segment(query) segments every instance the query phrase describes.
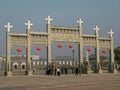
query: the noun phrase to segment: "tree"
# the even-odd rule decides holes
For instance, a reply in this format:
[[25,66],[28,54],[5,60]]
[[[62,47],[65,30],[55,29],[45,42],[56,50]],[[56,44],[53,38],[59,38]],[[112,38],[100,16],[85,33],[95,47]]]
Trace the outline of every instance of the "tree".
[[115,59],[118,64],[120,64],[120,47],[118,47],[114,49]]

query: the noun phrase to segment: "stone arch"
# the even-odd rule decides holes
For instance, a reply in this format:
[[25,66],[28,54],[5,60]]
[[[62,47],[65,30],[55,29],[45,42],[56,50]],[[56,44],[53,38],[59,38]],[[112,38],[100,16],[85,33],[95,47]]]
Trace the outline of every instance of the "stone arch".
[[[35,32],[31,31],[30,26],[33,24],[29,21],[28,21],[24,24],[27,26],[26,33],[24,34],[18,33],[20,34],[12,33],[10,32],[10,28],[12,28],[12,27],[9,22],[5,26],[7,30],[6,36],[7,40],[6,39],[7,46],[6,51],[7,49],[6,53],[7,57],[6,55],[7,62],[8,64],[6,65],[7,71],[6,71],[8,76],[12,75],[11,68],[12,64],[11,66],[11,47],[15,45],[22,45],[26,47],[26,63],[29,64],[29,69],[28,71],[25,63],[25,61],[23,65],[22,63],[21,66],[24,70],[26,67],[26,71],[28,72],[28,75],[30,75],[32,74],[31,61],[30,54],[31,56],[31,46],[34,44],[45,44],[47,48],[47,66],[51,65],[52,64],[51,49],[52,42],[71,42],[78,43],[79,59],[79,66],[82,65],[83,65],[83,53],[79,53],[82,52],[83,52],[83,47],[87,45],[90,46],[95,46],[96,60],[96,68],[95,72],[98,73],[102,73],[101,70],[101,68],[99,68],[100,64],[99,55],[99,49],[100,47],[109,48],[110,54],[110,72],[114,72],[114,67],[112,67],[114,63],[114,54],[113,43],[114,45],[113,38],[113,33],[111,29],[108,33],[109,34],[109,38],[104,37],[100,37],[99,34],[98,30],[100,30],[101,29],[97,26],[94,28],[93,28],[95,31],[95,33],[91,35],[92,34],[86,34],[82,33],[82,26],[83,20],[82,22],[81,18],[77,20],[78,25],[77,27],[59,26],[52,26],[50,23],[51,19],[49,15],[48,17],[44,19],[48,21],[46,28],[47,32]],[[79,32],[75,34],[74,35],[74,31]],[[63,32],[64,29],[66,32],[67,33]],[[43,37],[44,36],[46,37]]]
[[27,63],[23,62],[21,64],[21,69],[25,69],[26,68],[26,64]]
[[18,64],[19,66],[18,62],[14,62],[13,65],[13,69],[18,69]]

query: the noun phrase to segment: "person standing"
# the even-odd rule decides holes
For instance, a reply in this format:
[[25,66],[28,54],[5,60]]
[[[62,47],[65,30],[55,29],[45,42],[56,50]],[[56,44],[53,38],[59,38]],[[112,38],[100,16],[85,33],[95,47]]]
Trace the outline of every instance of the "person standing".
[[79,74],[79,70],[78,66],[75,70],[75,74],[78,75]]
[[47,68],[46,73],[48,75],[50,75],[50,68]]
[[68,71],[66,67],[63,69],[65,70],[65,74],[68,74]]
[[60,76],[60,68],[57,68],[57,76]]
[[56,77],[57,72],[57,68],[55,66],[54,70],[54,74]]

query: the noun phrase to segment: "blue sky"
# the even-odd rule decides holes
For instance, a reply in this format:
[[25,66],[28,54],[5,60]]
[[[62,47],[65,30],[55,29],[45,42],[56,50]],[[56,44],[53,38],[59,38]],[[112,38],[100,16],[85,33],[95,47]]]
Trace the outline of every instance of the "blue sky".
[[11,32],[25,32],[26,28],[24,24],[27,20],[31,20],[31,21],[34,25],[30,28],[34,31],[40,31],[44,32],[45,30],[46,23],[45,18],[49,15],[53,18],[52,25],[75,26],[74,27],[78,26],[77,25],[77,22],[76,24],[77,19],[81,17],[83,20],[84,21],[83,26],[83,31],[84,33],[93,34],[94,32],[93,28],[96,24],[97,25],[100,27],[100,32],[99,30],[100,36],[108,37],[107,31],[108,33],[109,29],[112,29],[114,32],[114,45],[115,47],[120,46],[119,35],[120,37],[120,0],[0,0],[0,43],[1,41],[0,50],[0,55],[5,54],[5,42],[6,30],[4,27],[4,25],[8,22],[9,22],[13,25],[13,29],[12,27]]

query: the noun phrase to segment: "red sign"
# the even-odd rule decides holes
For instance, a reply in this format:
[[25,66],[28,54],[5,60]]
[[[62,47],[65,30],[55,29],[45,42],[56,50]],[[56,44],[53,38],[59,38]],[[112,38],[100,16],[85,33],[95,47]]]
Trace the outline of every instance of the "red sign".
[[102,50],[102,53],[105,54],[106,54],[106,50]]
[[20,52],[23,50],[21,48],[16,48],[18,49],[15,51]]
[[91,52],[91,48],[87,48],[87,51],[90,52]]
[[36,50],[39,51],[43,48],[40,47],[37,47]]
[[67,48],[73,48],[73,45],[71,44],[67,46],[69,47]]
[[64,46],[62,44],[58,44],[58,48],[62,48]]

